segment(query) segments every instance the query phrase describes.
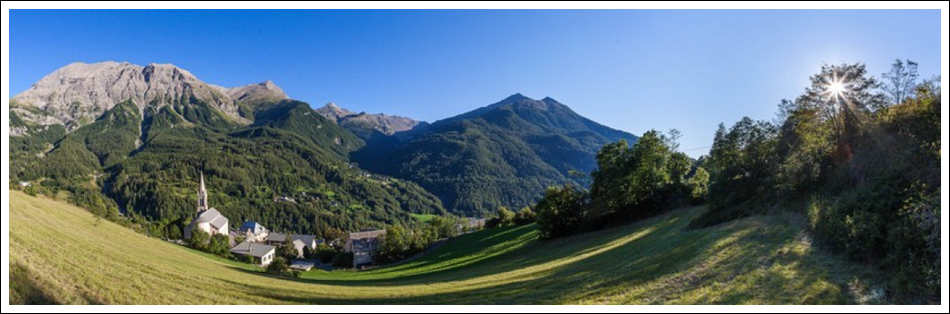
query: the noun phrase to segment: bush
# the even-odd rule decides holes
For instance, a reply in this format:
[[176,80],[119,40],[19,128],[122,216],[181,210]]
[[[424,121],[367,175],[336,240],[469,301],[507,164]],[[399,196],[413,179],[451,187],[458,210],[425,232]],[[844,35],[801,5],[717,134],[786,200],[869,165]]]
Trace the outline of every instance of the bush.
[[278,256],[266,267],[266,273],[270,274],[291,277],[299,277],[300,273],[289,268],[289,265],[286,259]]
[[583,222],[586,215],[585,208],[588,202],[587,192],[569,184],[558,188],[549,188],[542,199],[538,203],[536,207],[538,211],[537,217],[537,221],[540,227],[540,237],[543,239],[555,238],[565,236],[576,232]]
[[534,213],[530,207],[523,207],[515,216],[514,220],[514,224],[519,225],[525,225],[533,223],[537,220],[537,214]]
[[340,268],[352,268],[353,266],[354,257],[352,252],[341,252],[336,254],[332,261],[333,266]]
[[340,251],[330,246],[325,243],[322,243],[317,246],[315,253],[317,259],[318,258],[322,264],[331,264],[336,256]]

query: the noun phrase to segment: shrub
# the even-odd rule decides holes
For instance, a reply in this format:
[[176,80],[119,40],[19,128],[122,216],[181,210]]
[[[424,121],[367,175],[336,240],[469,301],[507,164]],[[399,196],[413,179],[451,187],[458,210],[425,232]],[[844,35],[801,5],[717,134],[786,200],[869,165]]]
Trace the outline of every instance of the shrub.
[[559,237],[571,234],[577,231],[583,222],[586,215],[585,211],[588,201],[587,192],[569,184],[558,188],[549,188],[542,199],[538,203],[536,207],[538,211],[537,217],[537,221],[540,227],[540,238],[547,239]]
[[332,261],[333,266],[340,268],[352,268],[353,266],[354,257],[352,252],[341,252],[336,254]]

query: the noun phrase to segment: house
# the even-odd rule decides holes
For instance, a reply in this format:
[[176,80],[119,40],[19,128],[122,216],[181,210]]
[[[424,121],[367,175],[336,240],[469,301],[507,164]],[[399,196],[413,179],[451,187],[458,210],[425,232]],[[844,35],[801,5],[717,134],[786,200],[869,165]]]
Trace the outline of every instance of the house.
[[253,258],[255,264],[264,267],[268,266],[275,258],[276,251],[276,247],[257,243],[253,243],[249,241],[245,241],[232,248],[230,251],[233,255],[244,256],[249,256]]
[[238,231],[238,236],[244,236],[248,240],[252,242],[264,242],[266,238],[270,232],[266,228],[256,222],[252,221],[246,221],[241,226]]
[[298,239],[299,240],[293,240],[293,242],[294,248],[297,253],[297,254],[296,258],[301,259],[305,258],[304,249],[307,245],[302,241]]
[[272,232],[267,235],[264,240],[264,243],[268,245],[279,246],[283,245],[287,238],[287,234],[283,233]]
[[353,264],[354,268],[373,263],[375,252],[379,245],[379,237],[386,234],[386,230],[371,230],[352,233],[350,232],[343,251],[353,253]]
[[196,216],[192,222],[184,228],[184,239],[190,239],[194,230],[201,230],[212,236],[219,234],[229,235],[228,228],[228,219],[215,209],[208,206],[207,192],[202,173],[200,181],[200,185],[198,193],[198,203]]
[[[289,236],[298,254],[298,258],[304,258],[304,248],[308,247],[312,250],[316,249],[317,245],[323,241],[321,240],[317,240],[315,236],[311,235],[299,235],[293,234]],[[274,232],[267,235],[264,241],[265,244],[275,246],[283,246],[288,238],[288,234]]]
[[291,237],[295,241],[299,240],[303,242],[306,246],[310,247],[311,250],[315,250],[319,244],[320,244],[324,241],[321,239],[317,239],[316,236],[312,235],[302,235],[296,234]]

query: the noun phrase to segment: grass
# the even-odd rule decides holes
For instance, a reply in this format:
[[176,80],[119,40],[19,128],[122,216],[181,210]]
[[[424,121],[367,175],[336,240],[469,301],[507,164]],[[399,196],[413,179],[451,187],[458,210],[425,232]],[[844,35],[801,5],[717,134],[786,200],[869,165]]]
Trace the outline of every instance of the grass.
[[88,212],[70,205],[11,191],[10,269],[11,303],[94,304],[275,304],[292,303],[319,304],[709,304],[807,304],[867,302],[868,271],[813,248],[796,217],[779,216],[755,217],[701,230],[686,230],[687,223],[705,210],[701,207],[682,209],[628,226],[539,243],[536,225],[488,230],[461,236],[414,262],[365,272],[313,270],[296,279],[264,275],[255,267],[225,260],[131,232],[120,226],[94,219]]
[[437,216],[433,214],[421,214],[411,213],[410,215],[415,219],[421,222],[427,222],[433,219],[433,218]]

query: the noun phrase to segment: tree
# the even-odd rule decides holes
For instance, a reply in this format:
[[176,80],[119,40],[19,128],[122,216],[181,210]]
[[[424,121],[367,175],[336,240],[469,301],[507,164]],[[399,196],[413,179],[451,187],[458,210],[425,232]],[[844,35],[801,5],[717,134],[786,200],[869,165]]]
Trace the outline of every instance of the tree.
[[822,122],[828,122],[831,130],[832,142],[835,146],[834,157],[837,162],[842,163],[850,160],[854,137],[862,124],[866,122],[871,111],[884,107],[886,96],[878,91],[881,85],[874,77],[868,76],[865,64],[822,65],[821,72],[810,77],[811,85],[807,87],[805,93],[795,100],[795,110],[809,111],[813,110],[819,114],[815,117]]
[[282,275],[287,274],[290,270],[287,260],[282,257],[278,256],[274,258],[274,259],[266,268],[266,272],[272,274],[278,275]]
[[167,226],[167,237],[170,239],[178,239],[182,238],[182,234],[180,229],[177,224],[171,224]]
[[597,204],[597,208],[605,212],[610,212],[626,205],[631,183],[627,176],[630,171],[631,159],[631,149],[625,140],[621,140],[615,143],[606,144],[601,148],[596,157],[598,168],[593,171],[591,175],[593,179],[591,186],[591,196]]
[[209,244],[206,251],[213,254],[227,258],[230,256],[230,250],[229,252],[230,244],[230,240],[228,235],[222,234],[216,234],[210,238]]
[[680,145],[678,140],[682,137],[682,133],[677,129],[671,128],[668,132],[664,137],[667,144],[671,151],[676,152],[678,151]]
[[207,251],[209,240],[210,242],[210,235],[199,228],[194,228],[191,232],[191,237],[187,241],[188,246],[195,249],[202,251]]
[[514,219],[515,214],[506,207],[503,206],[498,208],[498,212],[499,226],[507,226],[512,224]]
[[405,230],[399,226],[392,226],[386,229],[386,234],[382,235],[378,238],[379,243],[374,257],[381,263],[387,263],[396,261],[404,258],[406,253],[409,249],[409,240]]
[[336,228],[329,228],[325,229],[322,236],[328,245],[338,249],[342,248],[345,244],[348,236],[348,234],[340,229]]
[[537,219],[537,214],[532,211],[531,207],[526,206],[519,211],[516,215],[513,222],[517,225],[526,225],[535,222]]
[[585,208],[589,202],[588,196],[586,192],[572,185],[568,184],[561,187],[552,187],[548,189],[543,197],[537,204],[536,209],[538,210],[537,221],[540,227],[540,238],[547,239],[561,237],[577,232],[579,228],[586,218]]
[[903,61],[897,58],[892,65],[890,71],[882,74],[884,81],[883,89],[887,93],[890,104],[896,104],[903,103],[906,99],[912,96],[916,87],[916,83],[918,76],[917,68],[918,63],[908,60]]
[[288,260],[297,259],[299,252],[296,250],[291,234],[287,233],[285,241],[277,248],[276,254]]
[[452,219],[445,217],[437,216],[425,223],[425,224],[429,230],[431,230],[435,238],[449,238],[453,237],[457,235],[457,231],[456,224],[461,223],[456,219]]
[[316,249],[316,258],[318,258],[322,264],[329,264],[333,262],[335,256],[340,253],[340,251],[330,246],[325,243],[320,243]]
[[336,254],[332,262],[333,266],[341,268],[352,268],[353,266],[354,257],[352,252],[341,252]]
[[706,200],[708,190],[709,176],[708,172],[704,168],[698,167],[692,177],[688,178],[688,187],[689,185],[691,203],[696,204],[700,204],[705,202]]
[[304,258],[308,259],[312,259],[317,258],[316,253],[316,249],[312,249],[309,245],[305,245],[303,249],[303,252]]
[[670,156],[667,166],[671,182],[675,185],[685,185],[687,177],[692,167],[692,161],[686,153],[678,152],[673,152]]
[[670,150],[657,131],[652,130],[645,133],[634,145],[631,152],[631,158],[632,164],[630,168],[630,172],[627,177],[631,182],[629,185],[627,204],[637,204],[646,201],[655,196],[658,191],[671,182],[671,177],[669,169],[667,165],[670,159]]

